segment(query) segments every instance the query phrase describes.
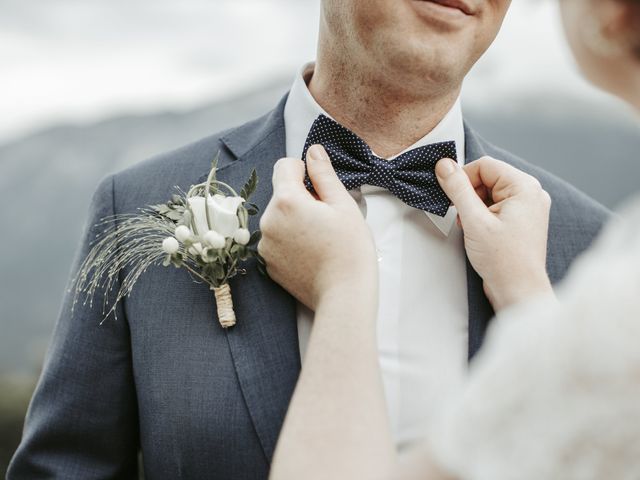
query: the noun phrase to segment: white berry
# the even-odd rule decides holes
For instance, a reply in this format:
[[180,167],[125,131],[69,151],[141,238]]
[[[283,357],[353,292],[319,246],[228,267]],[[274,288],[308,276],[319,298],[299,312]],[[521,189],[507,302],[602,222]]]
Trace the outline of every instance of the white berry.
[[162,245],[163,250],[168,254],[171,255],[175,254],[179,249],[179,244],[175,237],[168,237],[163,240]]

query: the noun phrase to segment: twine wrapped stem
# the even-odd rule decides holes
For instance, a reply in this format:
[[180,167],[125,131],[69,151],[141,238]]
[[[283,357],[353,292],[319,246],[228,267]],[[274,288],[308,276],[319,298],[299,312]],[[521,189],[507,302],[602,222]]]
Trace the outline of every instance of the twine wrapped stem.
[[231,290],[229,284],[225,284],[218,287],[214,287],[213,289],[216,301],[218,318],[220,323],[223,328],[228,328],[233,326],[236,324],[236,320],[231,293]]

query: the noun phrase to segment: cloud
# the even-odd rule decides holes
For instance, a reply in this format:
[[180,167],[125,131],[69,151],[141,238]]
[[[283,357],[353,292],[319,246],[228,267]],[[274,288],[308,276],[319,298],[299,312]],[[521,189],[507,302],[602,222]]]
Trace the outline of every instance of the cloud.
[[[302,64],[314,57],[320,0],[190,0],[186,2],[163,0],[130,2],[123,0],[80,2],[72,0],[38,3],[34,0],[0,0],[5,15],[0,18],[0,55],[3,59],[3,74],[0,78],[0,105],[12,114],[0,117],[0,140],[52,122],[93,120],[122,111],[142,112],[170,108],[185,108],[292,73]],[[495,45],[470,75],[465,87],[465,102],[498,104],[504,98],[548,90],[595,95],[575,71],[563,41],[554,2],[515,2]]]

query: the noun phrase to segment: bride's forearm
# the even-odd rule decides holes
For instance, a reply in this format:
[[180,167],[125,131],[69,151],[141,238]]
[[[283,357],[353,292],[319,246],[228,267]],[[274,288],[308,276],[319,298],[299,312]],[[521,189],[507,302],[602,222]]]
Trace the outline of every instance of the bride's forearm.
[[303,368],[287,414],[275,454],[270,478],[275,480],[300,479],[332,479],[377,478],[390,470],[395,461],[395,451],[391,436],[379,367],[375,327],[377,311],[377,278],[373,276],[356,286],[336,289],[326,294],[318,305]]

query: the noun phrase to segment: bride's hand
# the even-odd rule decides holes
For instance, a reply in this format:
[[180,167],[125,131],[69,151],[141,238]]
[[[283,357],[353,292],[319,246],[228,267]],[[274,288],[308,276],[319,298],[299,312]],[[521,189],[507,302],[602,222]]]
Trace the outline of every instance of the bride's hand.
[[489,157],[484,157],[462,167],[448,159],[441,160],[436,167],[436,173],[440,184],[458,210],[459,220],[464,232],[465,248],[471,264],[483,279],[485,292],[496,311],[538,294],[551,293],[552,289],[546,270],[547,239],[551,199],[535,178],[505,163]]
[[375,250],[371,233],[355,201],[339,180],[323,147],[316,145],[309,148],[307,155],[307,170],[318,197],[314,197],[304,186],[305,166],[300,159],[282,158],[275,164],[273,174],[273,196],[260,221],[262,238],[258,246],[259,253],[264,258],[269,276],[305,305],[314,311],[322,299],[330,295],[332,291],[344,291],[350,288],[371,288],[374,292],[377,285],[377,268]]

